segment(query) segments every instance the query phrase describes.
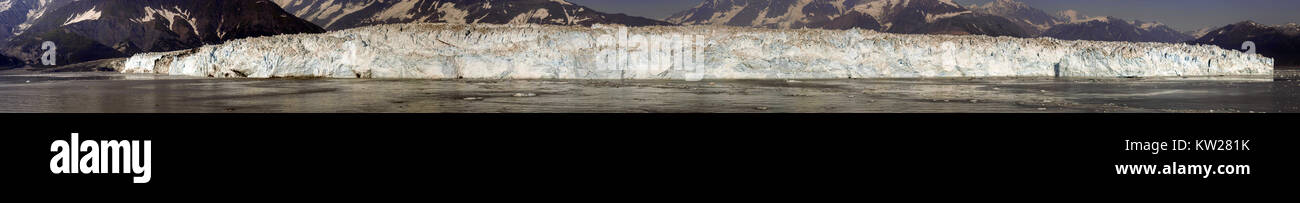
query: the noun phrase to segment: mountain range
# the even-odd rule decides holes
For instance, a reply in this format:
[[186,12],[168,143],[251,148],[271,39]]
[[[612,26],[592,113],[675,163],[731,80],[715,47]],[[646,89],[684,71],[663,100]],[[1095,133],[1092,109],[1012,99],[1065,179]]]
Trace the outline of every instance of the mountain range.
[[526,24],[578,25],[587,26],[595,24],[618,24],[631,26],[672,25],[666,22],[621,14],[608,14],[561,0],[523,0],[501,1],[477,0],[406,0],[402,1],[384,0],[273,0],[287,11],[301,18],[308,20],[329,30],[340,30],[371,25],[418,22],[463,24],[470,23],[513,24]]
[[1024,3],[1012,0],[995,0],[983,5],[973,5],[968,8],[975,12],[999,16],[1010,19],[1031,35],[1036,36],[1058,24],[1066,23],[1064,21],[1039,9],[1030,6]]
[[1074,10],[1065,10],[1052,14],[1014,0],[996,0],[983,5],[974,5],[969,7],[976,12],[1003,17],[1015,22],[1034,36],[1041,37],[1049,37],[1068,40],[1116,41],[1137,42],[1160,42],[1173,43],[1182,42],[1194,38],[1159,22],[1145,22],[1137,20],[1127,20],[1109,16],[1088,16]]
[[216,44],[229,40],[249,37],[301,33],[319,33],[324,31],[320,27],[284,12],[278,5],[266,0],[188,0],[184,1],[164,0],[80,0],[52,9],[33,20],[29,27],[25,24],[18,26],[20,32],[6,40],[1,50],[6,55],[28,64],[41,64],[39,58],[45,51],[41,46],[45,41],[53,42],[57,47],[57,64],[69,64],[107,58],[125,57],[135,53],[169,51],[193,48],[208,44]]
[[248,37],[301,33],[314,33],[383,24],[423,22],[434,23],[544,24],[586,26],[597,24],[616,24],[632,26],[675,25],[704,25],[758,27],[782,29],[864,29],[903,34],[942,34],[1026,37],[1049,37],[1068,40],[1078,40],[1209,44],[1239,50],[1244,41],[1256,42],[1259,53],[1278,58],[1278,64],[1296,64],[1296,25],[1271,26],[1247,22],[1183,33],[1161,23],[1102,16],[1089,16],[1073,10],[1066,10],[1051,14],[1015,0],[997,0],[984,4],[963,6],[948,0],[708,0],[662,20],[606,13],[561,0],[188,0],[0,0],[0,50],[5,56],[0,58],[0,66],[38,64],[44,41],[51,41],[58,45],[58,63],[65,64],[128,56],[136,53],[181,50]]
[[1056,25],[1042,33],[1042,36],[1066,40],[1120,41],[1133,42],[1158,42],[1173,43],[1182,42],[1193,38],[1186,34],[1173,29],[1161,23],[1155,22],[1129,21],[1113,17],[1100,17]]
[[1209,44],[1232,50],[1243,50],[1248,41],[1255,45],[1254,49],[1259,54],[1275,59],[1275,64],[1282,66],[1300,66],[1300,25],[1293,23],[1282,25],[1265,25],[1250,21],[1244,21],[1212,30],[1200,38],[1187,42],[1193,44]]
[[77,0],[0,0],[0,39],[7,39],[22,33],[39,19],[55,9]]
[[666,21],[684,25],[719,25],[793,29],[804,28],[847,29],[856,28],[898,33],[921,34],[970,34],[1025,37],[1029,36],[1025,30],[1010,20],[992,15],[976,13],[949,0],[711,0],[705,1],[693,8],[670,16]]

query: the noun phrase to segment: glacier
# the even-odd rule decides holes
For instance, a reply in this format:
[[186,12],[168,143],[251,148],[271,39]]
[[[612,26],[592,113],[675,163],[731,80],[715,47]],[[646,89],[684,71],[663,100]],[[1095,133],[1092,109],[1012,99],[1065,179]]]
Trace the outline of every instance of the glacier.
[[1243,75],[1273,75],[1273,58],[1205,45],[1056,40],[1051,38],[1023,38],[976,36],[891,34],[865,30],[776,29],[711,26],[670,26],[628,27],[613,25],[597,25],[589,27],[541,25],[439,24],[420,23],[379,25],[317,34],[294,34],[241,39],[187,50],[136,54],[124,62],[120,72],[217,77],[275,78],[280,77],[465,79],[823,79],[850,78],[1000,77],[1143,77]]

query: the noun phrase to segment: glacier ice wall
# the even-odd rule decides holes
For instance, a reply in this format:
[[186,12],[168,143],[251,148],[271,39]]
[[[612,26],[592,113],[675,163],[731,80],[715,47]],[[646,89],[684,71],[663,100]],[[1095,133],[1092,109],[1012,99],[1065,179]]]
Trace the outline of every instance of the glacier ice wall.
[[1256,75],[1272,75],[1273,59],[1205,45],[1082,41],[1067,41],[1048,38],[1027,39],[1006,37],[890,34],[864,30],[783,30],[752,28],[699,26],[630,28],[619,26],[572,27],[539,25],[492,25],[396,24],[365,27],[319,34],[300,34],[250,38],[183,51],[138,54],[128,59],[121,70],[126,73],[149,73],[214,77],[256,77],[402,78],[547,79],[776,79],[1037,76],[1086,77]]

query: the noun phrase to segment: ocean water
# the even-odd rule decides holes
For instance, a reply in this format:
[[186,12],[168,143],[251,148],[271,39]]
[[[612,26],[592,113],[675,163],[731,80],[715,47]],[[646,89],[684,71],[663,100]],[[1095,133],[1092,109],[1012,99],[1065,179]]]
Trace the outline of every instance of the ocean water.
[[1300,112],[1300,82],[1294,79],[1297,72],[1280,70],[1277,77],[1115,78],[980,78],[789,80],[647,81],[643,80],[396,80],[354,79],[217,79],[110,73],[72,73],[17,75],[0,75],[0,112],[120,113],[192,113],[335,112],[463,112],[480,113],[513,112],[639,113],[688,112],[762,113],[775,112],[844,113],[868,112],[887,113],[948,113],[1129,112],[1265,113]]

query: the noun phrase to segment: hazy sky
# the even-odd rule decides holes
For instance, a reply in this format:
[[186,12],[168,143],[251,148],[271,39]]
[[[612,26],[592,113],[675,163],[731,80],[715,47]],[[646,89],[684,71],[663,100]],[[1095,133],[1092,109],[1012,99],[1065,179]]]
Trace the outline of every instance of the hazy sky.
[[[1097,16],[1113,16],[1129,20],[1157,21],[1167,24],[1176,29],[1185,31],[1209,27],[1216,27],[1247,20],[1253,20],[1265,24],[1283,24],[1293,22],[1300,22],[1300,0],[1019,0],[1049,13],[1070,9],[1074,9],[1086,15]],[[703,0],[566,0],[574,3],[584,5],[604,12],[621,13],[658,19],[662,19],[676,13],[693,7]],[[983,4],[992,0],[953,0],[964,5],[975,3]]]

